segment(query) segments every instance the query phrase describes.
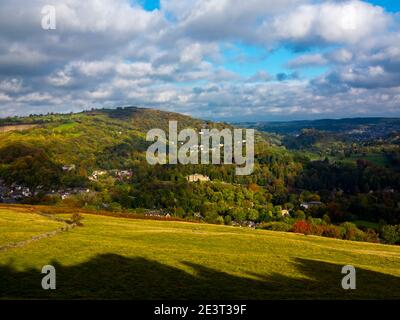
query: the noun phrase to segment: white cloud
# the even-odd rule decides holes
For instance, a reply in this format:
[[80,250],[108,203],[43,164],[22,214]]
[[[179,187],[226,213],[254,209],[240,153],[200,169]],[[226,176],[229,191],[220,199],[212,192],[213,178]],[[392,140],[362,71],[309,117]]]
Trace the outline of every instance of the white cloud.
[[288,64],[287,64],[289,68],[297,68],[313,66],[320,66],[325,65],[328,63],[327,59],[320,54],[314,54],[310,55],[304,55],[294,59],[288,62]]
[[335,50],[331,52],[327,55],[330,60],[337,63],[347,63],[351,61],[353,57],[353,53],[348,50],[341,48],[342,49]]
[[31,92],[33,93],[26,94],[21,96],[16,99],[17,102],[22,102],[29,103],[31,102],[35,103],[40,102],[54,102],[56,99],[51,95],[47,93],[35,92]]
[[11,101],[12,99],[6,94],[0,92],[0,101],[4,102],[7,101]]
[[326,2],[314,5],[309,4],[300,6],[289,12],[273,18],[272,23],[266,20],[260,30],[265,33],[265,39],[293,41],[295,43],[316,43],[320,42],[333,43],[354,43],[362,41],[367,37],[383,31],[390,25],[392,18],[380,7],[374,6],[370,4],[356,0],[341,2]]
[[56,86],[63,87],[61,86],[66,86],[71,83],[72,79],[72,77],[67,74],[67,73],[63,71],[59,71],[55,73],[57,74],[51,75],[48,78],[48,82],[53,85]]
[[[45,31],[40,28],[40,9],[47,1],[1,0],[0,8],[0,115],[8,115],[47,111],[75,111],[91,106],[137,105],[172,110],[201,117],[254,118],[291,115],[300,117],[309,114],[345,114],[353,111],[357,113],[396,112],[400,99],[400,40],[399,25],[392,16],[381,8],[362,1],[285,0],[161,0],[161,9],[147,12],[132,0],[52,0],[57,12],[57,30]],[[276,76],[272,76],[268,65],[250,74],[230,71],[224,51],[226,47],[233,47],[251,45],[261,52],[259,60],[263,60],[274,49],[283,47],[304,52],[282,66],[273,66],[285,69]],[[328,73],[308,82],[301,77],[304,68],[322,65],[329,67]],[[244,58],[230,63],[236,63],[235,70],[245,69],[254,63],[243,49]],[[292,74],[284,68],[297,69]]]
[[89,62],[79,61],[70,66],[73,68],[76,68],[82,74],[86,76],[93,77],[110,73],[115,67],[115,62],[111,61],[93,61]]
[[13,79],[6,79],[2,81],[0,81],[0,89],[1,91],[17,93],[21,91],[22,87],[22,80],[15,78],[11,78]]

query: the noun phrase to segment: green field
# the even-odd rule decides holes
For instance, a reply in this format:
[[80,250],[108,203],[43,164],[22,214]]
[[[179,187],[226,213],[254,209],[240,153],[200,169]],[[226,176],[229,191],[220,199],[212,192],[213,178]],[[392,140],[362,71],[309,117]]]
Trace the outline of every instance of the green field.
[[[83,226],[51,237],[32,242],[23,247],[0,251],[0,298],[45,298],[172,299],[336,299],[384,298],[400,299],[400,247],[347,241],[262,230],[182,222],[145,220],[111,217],[84,213]],[[37,209],[33,208],[29,212],[17,207],[0,207],[0,247],[8,242],[21,241],[23,233],[26,239],[35,233],[59,228],[59,224],[34,213]],[[41,289],[41,267],[48,264],[55,265],[57,272],[57,289],[48,291]],[[357,269],[357,290],[343,290],[341,286],[341,267],[351,264]],[[62,213],[61,209],[53,209],[53,213]],[[66,218],[66,213],[57,215]]]
[[7,244],[25,240],[31,237],[39,235],[43,233],[57,229],[63,226],[63,224],[59,222],[51,220],[47,218],[33,213],[29,210],[25,209],[19,209],[17,214],[12,210],[0,207],[0,246]]
[[359,154],[360,155],[353,155],[350,157],[343,160],[344,162],[348,161],[349,162],[355,162],[358,160],[363,160],[368,161],[372,163],[377,166],[385,166],[390,165],[390,163],[386,155],[382,153],[371,153],[373,154],[368,154],[364,156]]
[[383,153],[374,153],[365,155],[359,154],[354,154],[349,157],[338,157],[326,155],[321,156],[316,153],[308,152],[304,152],[305,155],[309,157],[313,161],[323,161],[326,157],[332,162],[338,162],[350,164],[350,163],[354,164],[357,163],[357,160],[363,160],[368,161],[372,163],[376,166],[380,166],[382,167],[391,165],[389,160],[387,156]]
[[379,229],[379,224],[377,223],[372,222],[368,221],[360,220],[356,220],[352,222],[358,227],[360,227],[367,228],[377,230]]

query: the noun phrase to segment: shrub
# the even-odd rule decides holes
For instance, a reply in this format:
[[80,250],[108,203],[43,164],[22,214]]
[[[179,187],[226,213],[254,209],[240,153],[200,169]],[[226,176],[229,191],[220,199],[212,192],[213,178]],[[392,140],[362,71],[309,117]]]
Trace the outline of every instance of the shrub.
[[312,228],[311,224],[306,221],[302,220],[298,220],[293,226],[292,230],[296,233],[301,233],[306,235],[311,234],[312,234]]
[[228,215],[224,217],[224,222],[226,225],[230,225],[232,224],[232,220],[231,216]]
[[[205,220],[205,222],[213,224],[219,224],[221,221],[220,216],[216,213],[211,213],[207,215],[204,220]],[[223,220],[222,221],[223,223]]]
[[118,203],[117,202],[113,202],[109,204],[108,209],[110,211],[117,212],[122,210],[122,206]]
[[310,224],[314,226],[321,225],[325,224],[323,220],[319,218],[315,218],[309,217],[310,218],[306,220],[310,223]]
[[396,244],[394,243],[400,242],[400,225],[386,225],[382,227],[381,234],[382,239],[387,243],[392,244]]
[[319,236],[322,236],[324,231],[324,227],[326,226],[323,225],[312,225],[311,228],[311,234]]
[[275,231],[280,231],[287,232],[291,231],[292,227],[293,226],[289,224],[284,222],[269,222],[264,224],[260,227],[263,229]]
[[233,219],[234,220],[238,223],[239,223],[243,222],[246,218],[246,213],[243,209],[235,208],[234,208],[229,210],[229,214]]
[[259,221],[269,222],[273,220],[273,215],[272,211],[262,210],[262,211],[259,218],[261,220]]
[[377,243],[378,241],[379,243],[379,238],[377,232],[373,229],[367,229],[366,233],[365,231],[364,234],[364,241]]
[[82,222],[80,222],[84,219],[83,216],[79,213],[75,212],[75,214],[74,212],[71,218],[72,223],[74,223],[78,226],[83,226]]
[[181,218],[185,216],[185,212],[183,208],[179,207],[174,210],[174,215],[178,217],[182,217]]
[[328,214],[324,214],[323,218],[322,218],[324,222],[328,225],[332,224],[331,223],[331,220]]
[[78,199],[76,197],[72,196],[67,198],[63,200],[62,201],[63,205],[67,207],[73,208],[77,208],[82,207],[82,205]]
[[356,228],[354,236],[354,240],[357,241],[366,241],[366,233],[365,233],[361,230],[357,228]]
[[326,237],[341,239],[342,237],[341,228],[338,227],[333,225],[326,225],[328,226],[324,226],[323,230],[323,234],[322,235]]
[[305,211],[299,210],[298,210],[294,213],[294,217],[297,219],[301,220],[305,220],[306,216],[304,212]]
[[356,240],[356,236],[358,236],[358,232],[360,231],[356,226],[355,224],[349,222],[345,222],[340,225],[340,226],[342,230],[342,238],[348,240]]
[[218,216],[218,218],[216,218],[216,223],[219,224],[224,224],[224,218],[222,216]]
[[258,211],[254,209],[250,209],[247,214],[247,219],[253,221],[254,221],[258,220],[259,216],[259,215]]

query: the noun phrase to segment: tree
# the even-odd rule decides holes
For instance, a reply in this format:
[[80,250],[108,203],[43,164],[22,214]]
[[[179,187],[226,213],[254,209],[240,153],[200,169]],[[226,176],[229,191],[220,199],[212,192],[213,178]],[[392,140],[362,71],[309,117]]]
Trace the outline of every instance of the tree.
[[305,211],[300,210],[296,210],[294,214],[294,217],[299,220],[303,220],[307,217],[306,216],[304,212]]
[[249,209],[248,213],[247,214],[247,219],[253,221],[257,221],[259,217],[259,212],[257,210],[253,209]]
[[331,222],[330,218],[328,214],[324,214],[322,220],[323,218],[323,220],[327,225],[331,224]]
[[183,208],[179,207],[177,209],[176,207],[175,214],[178,218],[179,217],[183,218],[185,216],[185,212]]
[[224,217],[224,223],[227,225],[231,225],[232,223],[232,219],[230,215],[228,215]]
[[235,221],[239,223],[243,222],[246,218],[246,213],[243,209],[235,208],[234,208],[229,211],[229,215],[232,216],[232,217]]
[[385,225],[384,227],[383,225],[381,232],[381,236],[387,243],[394,244],[400,242],[400,225]]

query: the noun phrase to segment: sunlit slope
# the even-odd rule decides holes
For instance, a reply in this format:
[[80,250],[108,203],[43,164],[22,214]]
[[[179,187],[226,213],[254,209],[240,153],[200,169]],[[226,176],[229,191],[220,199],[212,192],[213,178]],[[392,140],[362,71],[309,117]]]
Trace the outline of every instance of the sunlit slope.
[[38,214],[32,210],[20,208],[16,209],[10,208],[0,208],[0,248],[4,245],[28,240],[32,237],[61,228],[64,223],[51,220]]
[[[177,222],[127,219],[86,214],[83,227],[79,227],[52,237],[33,242],[21,248],[11,249],[0,253],[0,298],[77,298],[190,299],[199,298],[300,299],[353,298],[400,298],[400,247],[345,241],[291,234],[222,226]],[[41,267],[47,264],[55,265],[57,272],[57,289],[53,291],[41,290]],[[355,265],[357,272],[357,290],[346,291],[341,288],[342,266]],[[7,226],[1,225],[1,232],[7,234]],[[26,230],[25,222],[21,221],[21,231]],[[9,226],[14,230],[18,229],[15,223]]]

